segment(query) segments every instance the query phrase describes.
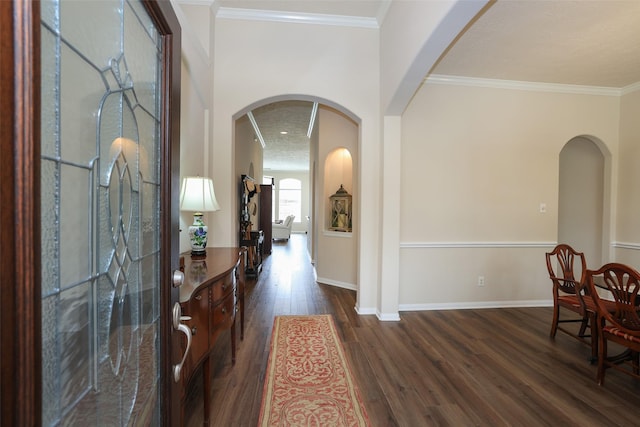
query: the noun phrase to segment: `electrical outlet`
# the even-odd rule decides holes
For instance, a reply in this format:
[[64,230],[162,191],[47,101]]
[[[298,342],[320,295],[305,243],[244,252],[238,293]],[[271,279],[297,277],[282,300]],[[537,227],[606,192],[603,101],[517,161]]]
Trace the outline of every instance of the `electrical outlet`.
[[484,286],[485,284],[485,277],[483,276],[478,276],[478,279],[477,286]]

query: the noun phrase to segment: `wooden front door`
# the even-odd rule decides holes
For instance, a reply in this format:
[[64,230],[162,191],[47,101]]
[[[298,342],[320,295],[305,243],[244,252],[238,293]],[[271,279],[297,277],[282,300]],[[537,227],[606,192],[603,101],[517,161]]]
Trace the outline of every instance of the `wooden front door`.
[[0,218],[3,269],[7,275],[2,283],[1,425],[176,425],[179,421],[179,385],[173,379],[173,367],[181,358],[179,332],[174,328],[172,310],[178,298],[173,273],[178,267],[178,211],[180,28],[169,2],[130,0],[72,1],[62,0],[0,2],[1,83],[2,165],[1,195],[5,201]]

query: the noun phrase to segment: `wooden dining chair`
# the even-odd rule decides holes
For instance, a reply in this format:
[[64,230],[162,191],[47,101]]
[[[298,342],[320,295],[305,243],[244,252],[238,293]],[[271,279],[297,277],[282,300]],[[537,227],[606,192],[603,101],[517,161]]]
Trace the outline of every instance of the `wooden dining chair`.
[[[546,254],[546,262],[549,275],[553,285],[553,317],[550,334],[553,339],[559,330],[581,340],[590,335],[584,335],[589,325],[589,317],[585,305],[581,300],[580,295],[587,268],[584,254],[575,250],[568,244],[558,244],[552,251]],[[580,317],[561,318],[560,313],[561,308],[577,313]],[[560,326],[564,323],[575,323],[580,322],[579,332]]]
[[[596,270],[587,270],[586,283],[597,309],[598,359],[597,379],[599,386],[604,383],[605,369],[614,368],[640,379],[639,359],[640,349],[640,317],[638,313],[640,301],[638,294],[640,290],[640,273],[631,267],[620,263],[609,263]],[[608,342],[613,342],[626,349],[623,353],[612,357],[608,356]],[[607,307],[612,303],[616,305],[613,312]],[[598,289],[604,290],[607,296],[600,296]],[[607,300],[608,296],[613,300]]]
[[[584,253],[577,251],[568,244],[558,244],[552,251],[546,254],[546,264],[553,287],[553,316],[550,334],[550,338],[555,338],[557,331],[559,330],[591,346],[591,360],[595,361],[597,357],[597,340],[594,334],[595,328],[595,307],[592,301],[585,301],[584,294],[584,286],[587,268]],[[562,326],[566,323],[580,323],[579,331]],[[561,317],[561,309],[567,310],[575,314],[571,316]],[[587,328],[591,330],[587,333]]]

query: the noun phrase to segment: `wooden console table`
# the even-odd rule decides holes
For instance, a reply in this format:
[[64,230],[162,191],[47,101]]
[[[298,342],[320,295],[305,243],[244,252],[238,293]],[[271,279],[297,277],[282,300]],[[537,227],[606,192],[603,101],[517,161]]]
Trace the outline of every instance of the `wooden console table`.
[[242,340],[244,333],[244,294],[245,284],[244,261],[246,248],[207,248],[205,258],[192,258],[190,253],[183,254],[185,280],[180,289],[180,302],[183,315],[191,318],[182,322],[191,329],[192,337],[191,348],[186,358],[182,373],[183,389],[183,412],[186,392],[194,373],[201,363],[203,367],[204,425],[208,427],[210,418],[209,410],[210,392],[210,353],[220,333],[230,328],[231,342],[232,364],[235,364],[236,342],[235,324],[236,314],[239,308]]

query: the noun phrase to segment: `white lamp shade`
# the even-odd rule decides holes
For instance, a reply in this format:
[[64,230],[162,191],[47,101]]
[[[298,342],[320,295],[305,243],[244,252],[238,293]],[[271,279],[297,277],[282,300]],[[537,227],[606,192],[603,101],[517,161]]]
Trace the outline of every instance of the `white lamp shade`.
[[213,185],[213,181],[209,178],[203,177],[184,177],[182,183],[180,195],[180,207],[182,211],[204,212],[221,210],[216,198]]

